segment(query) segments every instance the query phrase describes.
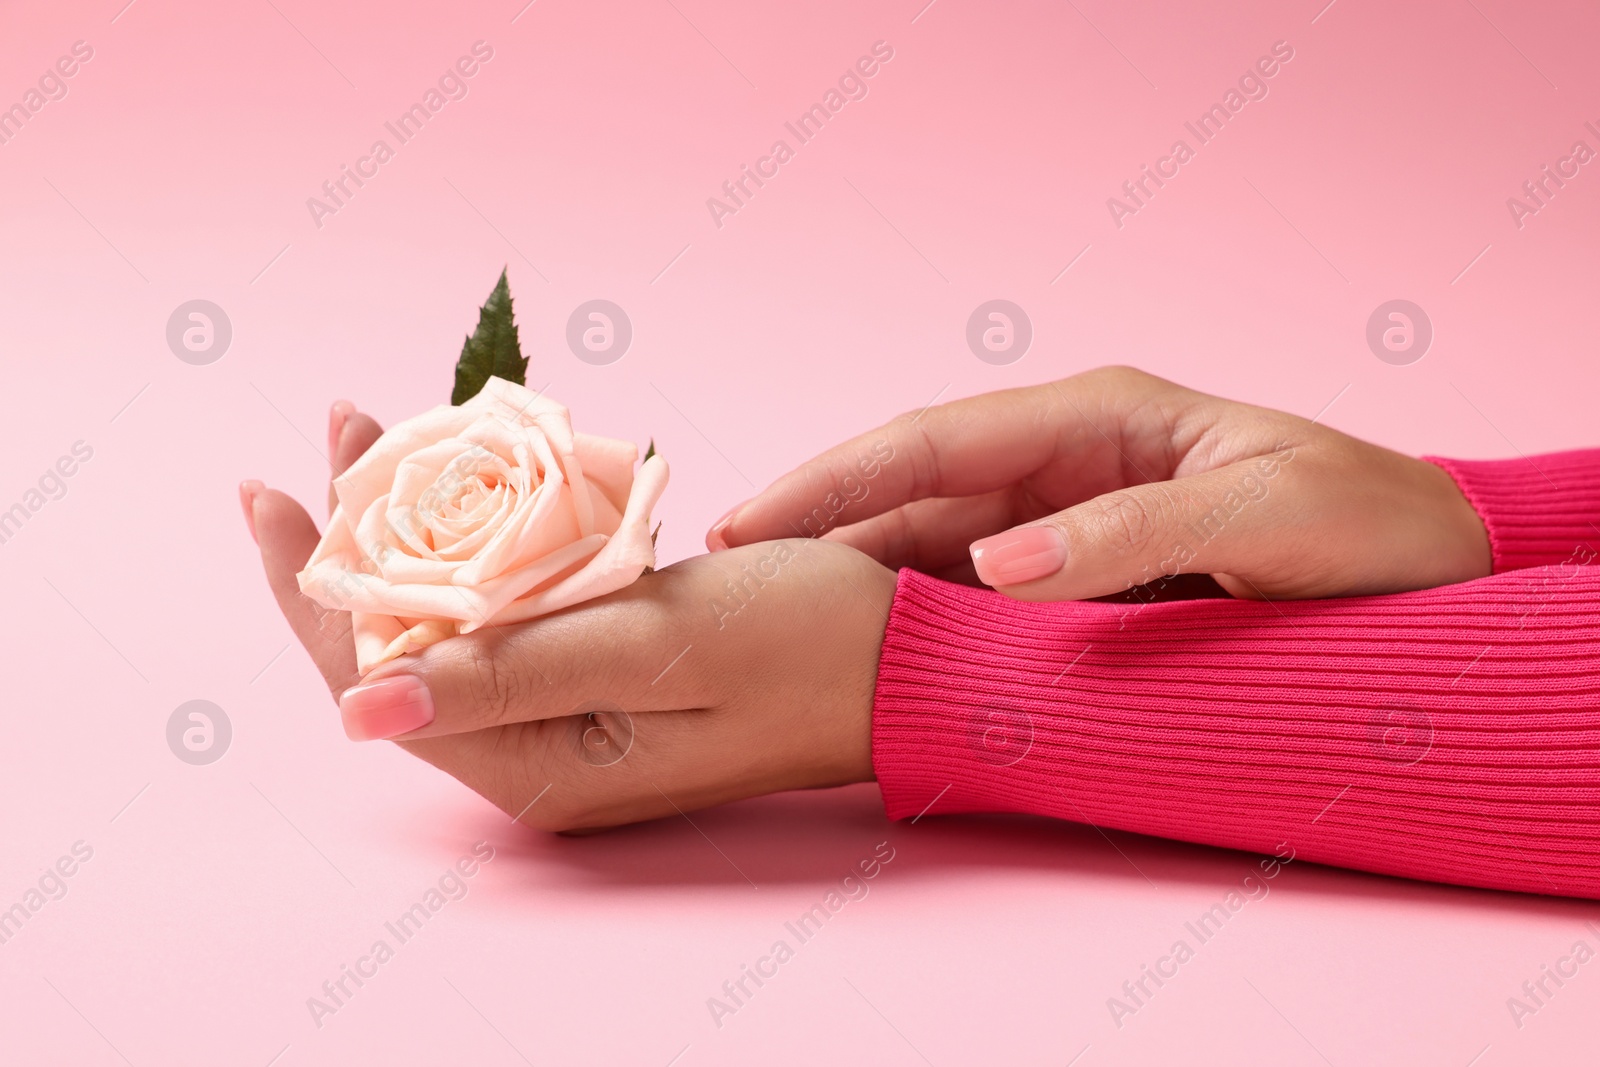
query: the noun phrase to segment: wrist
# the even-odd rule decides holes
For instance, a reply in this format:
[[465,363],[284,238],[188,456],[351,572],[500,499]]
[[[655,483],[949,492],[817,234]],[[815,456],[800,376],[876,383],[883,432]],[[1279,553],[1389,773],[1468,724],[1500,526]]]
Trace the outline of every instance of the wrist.
[[1591,562],[1595,557],[1595,547],[1600,541],[1600,448],[1496,460],[1462,460],[1428,456],[1426,461],[1446,472],[1486,527],[1494,573],[1541,566]]
[[1426,488],[1429,505],[1426,510],[1434,528],[1432,532],[1442,558],[1447,561],[1446,573],[1454,583],[1488,576],[1494,573],[1494,555],[1487,526],[1483,518],[1452,475],[1434,462],[1415,461]]

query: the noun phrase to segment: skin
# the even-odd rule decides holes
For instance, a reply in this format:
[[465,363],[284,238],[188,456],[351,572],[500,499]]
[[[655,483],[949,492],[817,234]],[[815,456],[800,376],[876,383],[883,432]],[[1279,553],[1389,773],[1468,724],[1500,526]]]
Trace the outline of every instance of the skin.
[[[1039,386],[983,395],[899,418],[802,465],[712,529],[711,553],[655,571],[620,592],[544,618],[454,638],[357,677],[348,617],[304,598],[294,580],[320,537],[311,516],[287,494],[264,488],[247,495],[246,508],[270,585],[291,628],[321,670],[336,700],[354,684],[408,673],[424,680],[433,696],[436,720],[396,742],[534,828],[578,832],[660,817],[781,790],[835,786],[873,779],[869,728],[877,666],[899,566],[974,582],[970,542],[1025,524],[1052,524],[1069,548],[1060,572],[998,592],[1024,600],[1074,599],[1119,593],[1158,576],[1176,541],[1253,472],[1264,486],[1185,567],[1236,596],[1283,598],[1383,593],[1469,580],[1491,573],[1490,547],[1481,521],[1448,476],[1436,467],[1285,414],[1210,397],[1127,368],[1110,368]],[[821,502],[860,472],[859,457],[887,440],[894,452],[816,541],[794,537]],[[340,401],[333,418],[334,472],[347,468],[382,432],[374,421]],[[1262,477],[1259,461],[1280,456],[1274,475]]]
[[[290,626],[320,669],[336,701],[350,686],[400,674],[413,674],[427,683],[437,712],[433,724],[397,740],[403,748],[451,775],[528,826],[570,832],[631,823],[772,792],[871,781],[870,712],[879,651],[895,582],[893,573],[852,548],[798,539],[688,559],[645,576],[625,590],[548,617],[452,639],[358,677],[348,614],[324,609],[300,593],[295,578],[320,538],[313,520],[297,502],[281,492],[262,488],[247,503],[269,584]],[[378,424],[353,410],[344,417],[334,454],[336,471],[346,469],[380,434]],[[742,603],[729,595],[726,582],[744,581]]]
[[[977,585],[969,550],[973,542],[1023,525],[1054,526],[1066,544],[1066,565],[1050,576],[997,590],[1022,601],[1082,599],[1120,593],[1170,574],[1178,546],[1194,553],[1182,574],[1208,576],[1235,597],[1289,599],[1389,593],[1466,581],[1491,574],[1491,552],[1483,524],[1448,474],[1436,466],[1356,439],[1302,418],[1202,394],[1130,368],[1112,366],[1044,385],[985,394],[900,418],[824,453],[784,476],[713,529],[708,548],[737,547],[791,532],[822,496],[852,472],[856,456],[885,439],[895,452],[865,497],[845,508],[824,537],[857,549],[891,568],[907,567]],[[1253,492],[1256,496],[1232,514],[1208,543],[1195,534],[1214,509]],[[1263,475],[1261,462],[1276,456],[1275,474]]]

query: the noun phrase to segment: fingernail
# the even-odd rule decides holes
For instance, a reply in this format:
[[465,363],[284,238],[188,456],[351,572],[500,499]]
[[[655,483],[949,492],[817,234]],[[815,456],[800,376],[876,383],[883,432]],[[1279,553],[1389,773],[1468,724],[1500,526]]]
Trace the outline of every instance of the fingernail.
[[359,741],[392,738],[418,729],[431,723],[435,717],[434,705],[428,688],[420,679],[410,675],[401,675],[346,689],[340,699],[341,718],[346,735],[350,740]]
[[336,461],[339,442],[345,422],[355,411],[354,405],[346,400],[338,400],[331,406],[329,420],[328,440],[330,461]]
[[979,579],[989,586],[1003,586],[1021,584],[1054,574],[1066,564],[1067,546],[1060,532],[1053,525],[1022,527],[979,540],[970,546],[971,556]]
[[255,496],[265,488],[260,480],[245,480],[240,483],[239,488],[240,500],[249,531],[253,540],[256,539],[254,508]]
[[724,535],[737,513],[745,507],[750,501],[746,500],[733,507],[712,525],[706,536],[706,544],[709,551],[716,552],[728,549]]

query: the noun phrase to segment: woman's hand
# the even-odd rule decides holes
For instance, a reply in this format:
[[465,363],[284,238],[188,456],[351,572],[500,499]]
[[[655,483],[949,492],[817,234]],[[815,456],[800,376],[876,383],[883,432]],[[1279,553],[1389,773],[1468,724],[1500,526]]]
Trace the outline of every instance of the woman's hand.
[[803,464],[715,525],[706,539],[713,551],[781,536],[810,535],[852,546],[891,568],[910,567],[961,581],[975,578],[1018,600],[1062,600],[1108,595],[1182,574],[1209,574],[1231,595],[1249,598],[1300,598],[1386,593],[1460,582],[1491,573],[1491,553],[1484,525],[1447,473],[1429,463],[1363,442],[1295,416],[1211,397],[1128,368],[1105,368],[1049,384],[977,396],[902,417]]
[[[294,579],[319,539],[306,511],[287,495],[246,482],[244,505],[279,606],[340,702],[347,735],[370,740],[402,727],[401,746],[452,775],[525,824],[556,830],[588,829],[642,820],[777,791],[871,780],[870,721],[878,658],[895,583],[894,573],[844,545],[793,538],[690,559],[645,576],[623,591],[529,623],[493,628],[450,639],[357,677],[348,614],[325,610],[301,594]],[[375,422],[351,410],[334,410],[335,469],[347,468],[380,433]]]

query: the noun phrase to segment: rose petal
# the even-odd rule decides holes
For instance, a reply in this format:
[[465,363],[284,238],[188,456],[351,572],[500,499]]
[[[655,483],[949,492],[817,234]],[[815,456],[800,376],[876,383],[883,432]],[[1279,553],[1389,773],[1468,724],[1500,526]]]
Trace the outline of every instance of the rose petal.
[[[655,557],[650,535],[650,515],[668,483],[669,471],[666,461],[657,454],[641,467],[619,529],[587,565],[550,588],[511,602],[486,621],[495,625],[523,621],[616,591],[635,581],[647,566],[653,566]],[[468,623],[461,628],[466,634],[480,627],[480,623]]]
[[340,504],[350,516],[362,515],[377,496],[387,494],[393,485],[395,472],[400,462],[427,447],[457,434],[470,426],[477,416],[463,407],[442,405],[390,428],[347,470],[332,481]]
[[654,561],[649,518],[668,481],[666,461],[654,456],[634,475],[637,448],[630,443],[574,433],[566,407],[516,384],[492,377],[478,395],[460,407],[441,406],[395,426],[335,483],[339,503],[321,541],[297,579],[304,594],[326,606],[351,612],[359,668],[364,672],[377,664],[486,624],[529,619],[625,587]]
[[508,604],[531,594],[538,595],[534,591],[588,565],[604,548],[607,542],[605,535],[595,534],[569,543],[520,569],[471,586],[457,587],[457,591],[470,606],[470,618],[463,619],[463,633],[495,621],[495,615]]
[[575,451],[581,462],[586,477],[591,486],[598,489],[619,516],[625,508],[633,483],[635,466],[639,457],[638,447],[629,442],[576,432],[575,437]]
[[457,626],[454,622],[421,621],[408,628],[395,617],[357,613],[353,617],[353,631],[355,635],[358,671],[363,674],[382,663],[422,649],[457,634]]

